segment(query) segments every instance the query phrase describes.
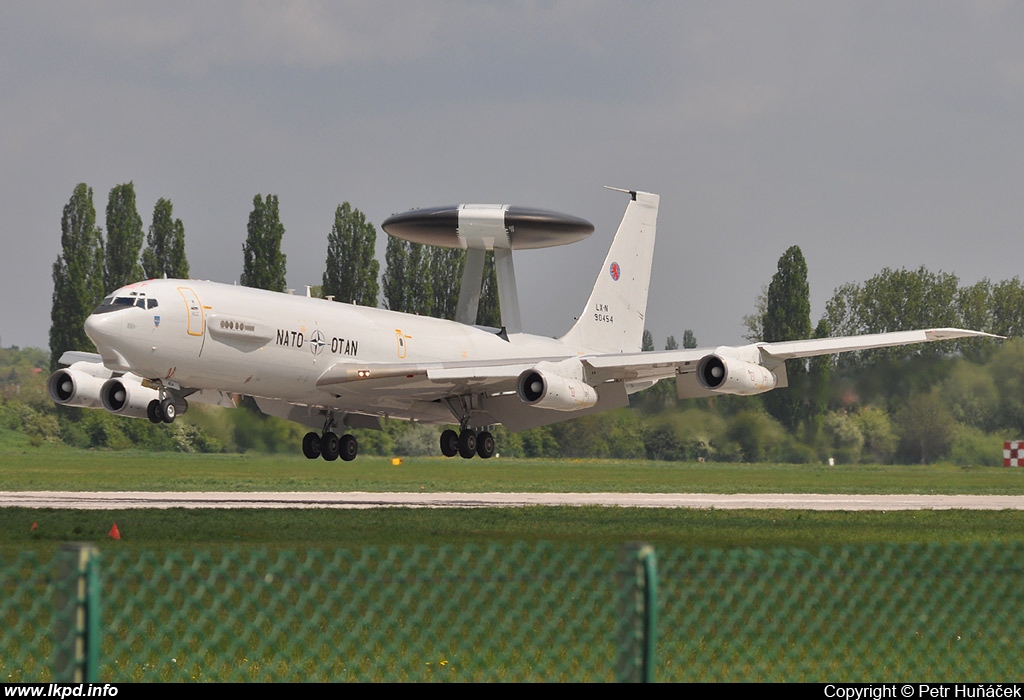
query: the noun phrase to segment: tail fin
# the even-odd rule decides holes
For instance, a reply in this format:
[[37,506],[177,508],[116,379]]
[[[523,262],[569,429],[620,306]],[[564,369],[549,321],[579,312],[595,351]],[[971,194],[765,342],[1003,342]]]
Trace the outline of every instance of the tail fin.
[[560,340],[588,351],[607,353],[637,352],[641,348],[654,247],[660,195],[637,191],[617,190],[629,193],[631,198],[584,311],[575,324]]

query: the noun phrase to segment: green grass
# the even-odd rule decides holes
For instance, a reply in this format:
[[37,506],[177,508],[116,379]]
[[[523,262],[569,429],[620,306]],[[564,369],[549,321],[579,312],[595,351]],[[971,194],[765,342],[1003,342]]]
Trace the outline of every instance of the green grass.
[[[786,547],[813,548],[829,545],[881,543],[1018,542],[1024,538],[1024,511],[905,511],[861,513],[775,510],[713,510],[534,506],[525,508],[439,509],[378,508],[363,510],[190,510],[186,509],[105,511],[10,508],[0,510],[0,553],[12,554],[23,549],[51,552],[65,542],[84,541],[95,543],[103,550],[133,548],[150,550],[231,546],[340,548],[355,549],[371,546],[531,542],[541,541],[585,545],[617,545],[639,541],[667,547],[754,548]],[[116,522],[122,539],[116,542],[107,536]]]
[[[153,549],[230,546],[359,548],[367,546],[532,541],[614,545],[634,541],[682,547],[811,547],[852,543],[1020,541],[1024,536],[1024,511],[922,511],[857,513],[777,510],[707,510],[537,506],[525,508],[437,509],[190,510],[186,509],[101,511],[10,508],[0,510],[0,552],[11,553],[24,549],[51,550],[68,541],[90,541],[106,547]],[[395,467],[388,458],[360,458],[353,463],[309,461],[300,457],[255,455],[196,455],[82,451],[45,447],[0,450],[0,490],[448,491],[657,492],[935,493],[1014,494],[1024,493],[1024,470],[1000,468],[964,468],[953,466],[850,466],[699,464],[604,460],[450,460],[439,458],[408,458]],[[123,538],[114,542],[107,535],[116,522]]]
[[[905,669],[941,667],[960,679],[991,676],[991,669],[1013,668],[1017,654],[1013,634],[996,635],[991,648],[952,647],[945,627],[905,641],[898,632],[921,628],[923,618],[891,625],[893,635],[863,637],[863,624],[893,613],[885,606],[892,580],[883,577],[880,593],[860,591],[885,573],[915,587],[918,574],[930,575],[928,586],[942,592],[958,581],[964,570],[947,575],[934,561],[910,559],[910,575],[876,571],[874,557],[825,563],[827,582],[801,578],[801,553],[811,562],[821,547],[885,544],[1018,544],[1024,541],[1024,511],[937,511],[847,512],[531,506],[520,508],[442,509],[240,509],[89,510],[0,508],[0,566],[27,552],[45,561],[66,542],[91,542],[99,548],[101,565],[114,589],[110,610],[123,610],[141,587],[152,597],[166,585],[146,568],[140,578],[114,576],[116,562],[163,562],[171,552],[190,567],[192,550],[296,552],[302,562],[309,552],[391,547],[551,542],[575,551],[585,545],[605,549],[633,542],[653,543],[658,553],[660,617],[656,676],[661,681],[880,679],[906,675]],[[1000,468],[752,465],[601,461],[407,459],[395,467],[387,459],[363,458],[349,464],[260,455],[193,455],[79,451],[52,447],[0,446],[0,490],[554,491],[932,493],[1021,494],[1024,471]],[[205,638],[172,632],[176,657],[187,658],[190,675],[168,663],[163,638],[140,623],[129,650],[108,651],[102,663],[127,664],[103,671],[113,678],[170,680],[213,679],[239,654],[234,635],[210,652],[200,648]],[[1017,569],[979,570],[972,559],[967,571],[985,582],[969,589],[982,597],[967,614],[988,614],[984,639],[1020,605],[1004,591],[1017,591]],[[346,679],[333,666],[313,677],[303,669],[314,660],[292,650],[263,662],[277,665],[258,672],[290,679],[297,667],[302,678]],[[423,674],[424,661],[452,660],[444,678],[469,681],[470,661],[454,652],[455,644],[418,657],[413,671]],[[695,583],[689,579],[708,557],[708,550],[722,550],[713,561],[739,564],[724,575]],[[21,663],[0,668],[5,678],[44,676],[23,653]],[[949,597],[924,609],[944,621],[960,606],[961,597]],[[126,619],[150,619],[155,599],[143,597]],[[605,680],[606,663],[595,669],[573,669],[571,678]],[[1007,609],[991,608],[986,593],[1000,580]],[[822,604],[801,596],[825,595],[831,610],[822,617],[810,614]],[[372,680],[394,680],[409,672],[396,665]],[[371,646],[367,654],[400,657],[403,650]],[[506,661],[480,662],[491,678]],[[805,633],[804,624],[821,624],[830,636]],[[511,680],[535,678],[513,663]],[[14,621],[23,619],[27,605],[11,608]],[[697,609],[678,602],[696,600],[712,591]],[[746,607],[749,596],[770,604]],[[122,539],[107,536],[116,522]],[[762,571],[757,562],[784,564]],[[555,648],[563,654],[573,645],[561,642]],[[704,556],[694,567],[686,555]],[[848,615],[833,626],[832,614]]]
[[853,465],[847,466],[654,462],[638,460],[572,460],[403,458],[401,465],[393,466],[390,458],[360,457],[353,462],[310,460],[297,456],[240,454],[222,455],[196,455],[172,453],[87,451],[46,446],[0,450],[0,490],[291,491],[429,491],[487,492],[496,491],[553,492],[835,493],[1024,494],[1024,470],[995,467],[962,467],[949,464],[902,466]]

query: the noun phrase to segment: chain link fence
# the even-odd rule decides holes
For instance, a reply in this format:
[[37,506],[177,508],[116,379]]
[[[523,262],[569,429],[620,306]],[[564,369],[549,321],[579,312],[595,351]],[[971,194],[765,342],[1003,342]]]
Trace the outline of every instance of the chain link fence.
[[[181,681],[617,681],[650,680],[653,645],[653,551],[644,546],[616,550],[584,550],[524,545],[509,547],[424,548],[348,551],[232,550],[160,553],[114,552],[101,556],[100,609],[81,613],[84,619],[101,619],[99,637],[89,640],[97,659],[81,658],[82,667],[95,662],[98,682]],[[0,569],[0,614],[6,626],[0,652],[0,678],[6,681],[70,680],[65,671],[50,674],[68,633],[60,609],[45,601],[64,597],[63,588],[78,586],[57,573],[63,563],[41,563],[27,555]]]
[[656,673],[658,680],[754,682],[901,682],[910,679],[938,679],[968,682],[989,682],[1024,678],[1024,543],[947,545],[886,545],[798,550],[658,551],[661,601]]
[[88,679],[105,682],[166,681],[807,681],[902,681],[915,678],[987,682],[1024,677],[1020,630],[1024,621],[1024,544],[896,545],[754,550],[658,549],[638,545],[619,550],[526,544],[497,547],[369,549],[354,551],[236,549],[188,552],[64,552],[49,562],[27,553],[0,565],[0,682]]

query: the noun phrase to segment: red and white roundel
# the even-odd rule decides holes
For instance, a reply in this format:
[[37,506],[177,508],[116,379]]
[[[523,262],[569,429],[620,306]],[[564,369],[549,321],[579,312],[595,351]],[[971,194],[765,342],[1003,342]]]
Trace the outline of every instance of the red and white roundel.
[[621,272],[621,268],[617,262],[611,263],[609,272],[613,280],[618,281],[620,277]]

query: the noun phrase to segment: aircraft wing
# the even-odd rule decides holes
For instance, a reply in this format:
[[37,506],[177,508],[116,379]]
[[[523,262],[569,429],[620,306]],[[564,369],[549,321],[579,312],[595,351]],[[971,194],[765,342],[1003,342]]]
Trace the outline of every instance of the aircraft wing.
[[864,335],[757,344],[765,356],[779,360],[794,359],[853,351],[972,337],[1003,338],[989,333],[952,328],[927,329]]
[[[582,355],[576,358],[518,358],[506,360],[423,363],[365,363],[345,361],[336,363],[321,374],[316,383],[319,388],[331,393],[388,394],[423,400],[433,400],[478,393],[497,394],[515,391],[518,379],[525,372],[541,367],[550,374],[570,376],[596,388],[599,395],[609,387],[601,387],[613,381],[623,384],[627,394],[647,387],[659,380],[676,377],[681,398],[728,393],[753,394],[786,385],[785,360],[861,350],[971,337],[1000,337],[981,332],[951,328],[941,328],[866,335],[730,346],[663,351]],[[716,386],[713,366],[720,366],[724,375],[735,374],[739,382],[738,390],[730,390],[727,382]],[[702,383],[697,374],[703,366],[709,372]],[[765,373],[777,375],[772,380]]]
[[[477,425],[503,424],[515,432],[564,420],[568,417],[564,411],[526,405],[518,396],[516,389],[520,376],[536,367],[554,363],[549,358],[517,358],[513,360],[484,362],[388,363],[361,363],[346,361],[339,362],[327,369],[316,381],[320,389],[344,401],[361,401],[385,412],[397,412],[424,422],[446,423],[454,421],[450,405],[463,405]],[[596,406],[580,408],[573,417],[627,404],[622,383],[613,383],[601,392]],[[429,410],[428,406],[437,406],[436,411]]]
[[507,361],[412,363],[337,362],[321,374],[316,383],[318,387],[329,392],[349,390],[361,393],[398,393],[422,399],[435,399],[455,395],[482,392],[497,392],[514,389],[518,377],[521,373],[550,358],[517,359]]
[[592,383],[620,380],[641,388],[644,383],[675,376],[678,396],[684,398],[729,394],[749,395],[788,386],[784,361],[846,352],[973,337],[1002,338],[988,333],[952,328],[934,329],[768,343],[764,342],[740,346],[588,356],[583,359],[584,364],[593,369]]

